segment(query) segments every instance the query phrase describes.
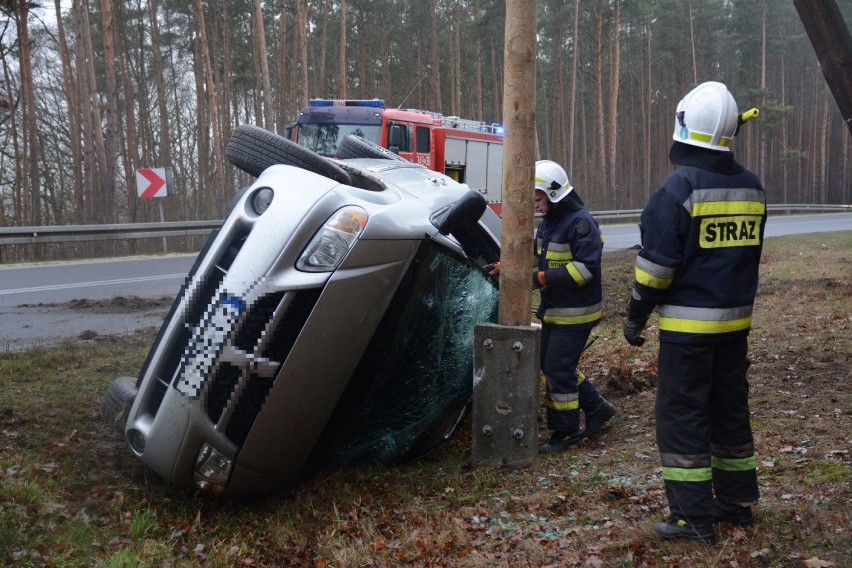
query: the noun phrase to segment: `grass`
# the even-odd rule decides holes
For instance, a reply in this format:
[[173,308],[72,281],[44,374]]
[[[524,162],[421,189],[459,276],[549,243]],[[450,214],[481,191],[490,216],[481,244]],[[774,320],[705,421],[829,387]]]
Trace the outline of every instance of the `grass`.
[[745,530],[722,525],[717,546],[659,541],[649,531],[649,523],[667,514],[653,425],[656,337],[653,318],[643,349],[629,347],[620,336],[636,250],[604,254],[605,320],[593,332],[599,338],[583,357],[582,368],[620,411],[601,437],[565,454],[545,456],[522,468],[492,467],[470,468],[470,425],[424,459],[392,467],[356,469],[320,474],[281,494],[248,501],[210,498],[170,487],[133,457],[121,438],[99,415],[100,396],[116,376],[137,374],[156,333],[152,330],[119,337],[67,341],[58,346],[0,355],[0,564],[15,566],[489,566],[806,566],[852,566],[849,503],[852,499],[849,374],[852,297],[852,232],[768,239],[766,245],[750,351],[752,407],[762,497],[754,526]]

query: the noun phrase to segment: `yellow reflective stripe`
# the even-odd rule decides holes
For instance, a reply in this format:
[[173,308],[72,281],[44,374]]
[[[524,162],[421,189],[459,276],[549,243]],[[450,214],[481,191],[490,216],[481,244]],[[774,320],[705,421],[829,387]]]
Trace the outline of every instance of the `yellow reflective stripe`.
[[670,331],[687,333],[710,334],[726,333],[748,329],[751,325],[752,320],[751,316],[731,320],[719,321],[713,321],[688,319],[660,316],[659,321],[659,329],[665,331]]
[[637,266],[635,269],[635,280],[639,283],[652,288],[664,290],[669,288],[674,278],[660,278],[653,276],[649,273],[641,269]]
[[546,324],[569,325],[573,325],[592,322],[601,318],[602,310],[598,310],[594,312],[586,314],[574,315],[545,315],[542,321]]
[[[712,136],[708,134],[690,131],[688,136],[692,139],[707,143],[712,143]],[[726,146],[730,146],[731,138],[721,137],[717,145]]]
[[743,458],[722,458],[714,456],[711,459],[711,464],[713,468],[725,471],[750,471],[756,469],[756,459],[754,455]]
[[549,249],[546,254],[545,258],[550,261],[560,261],[565,262],[570,261],[574,258],[570,250],[565,252],[555,251]]
[[562,411],[579,409],[579,400],[565,401],[567,402],[557,401],[547,399],[545,402],[545,406],[554,410]]
[[709,201],[707,202],[698,202],[693,204],[691,214],[693,217],[700,216],[723,215],[763,215],[766,211],[765,203],[753,201]]
[[577,383],[578,385],[586,380],[586,377],[581,371],[577,370],[577,375],[578,373],[577,379]]
[[662,468],[662,475],[664,480],[669,481],[696,482],[706,482],[712,480],[712,470],[710,467],[702,468],[683,468],[664,466]]
[[584,286],[587,282],[586,278],[582,275],[574,263],[566,265],[566,270],[578,286]]

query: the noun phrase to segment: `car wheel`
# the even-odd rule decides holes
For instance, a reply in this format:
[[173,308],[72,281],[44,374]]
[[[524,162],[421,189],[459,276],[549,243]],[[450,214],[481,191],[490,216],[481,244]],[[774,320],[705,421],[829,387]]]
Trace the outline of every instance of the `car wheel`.
[[270,166],[278,164],[293,165],[330,178],[347,185],[352,185],[352,180],[348,173],[332,161],[309,150],[290,140],[262,128],[251,125],[241,125],[234,130],[226,148],[226,156],[231,163],[243,171],[257,177]]
[[338,158],[342,159],[361,158],[367,158],[386,159],[406,162],[407,160],[385,148],[381,146],[356,135],[349,134],[343,137],[338,148]]
[[135,399],[137,392],[135,377],[118,377],[110,385],[104,395],[101,406],[101,415],[123,435],[128,413]]

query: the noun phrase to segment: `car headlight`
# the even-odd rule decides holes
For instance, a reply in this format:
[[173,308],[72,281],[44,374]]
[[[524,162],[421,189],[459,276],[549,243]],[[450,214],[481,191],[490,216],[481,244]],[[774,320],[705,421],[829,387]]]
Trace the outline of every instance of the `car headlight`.
[[307,246],[295,265],[300,270],[311,272],[329,272],[335,270],[365,227],[368,219],[368,213],[363,209],[356,206],[348,206],[339,210],[329,218]]
[[232,460],[216,449],[208,443],[203,443],[196,459],[195,474],[201,478],[197,480],[196,485],[203,490],[216,493],[223,491],[230,475],[233,463]]
[[250,200],[251,206],[254,212],[258,215],[262,215],[269,207],[274,197],[274,193],[272,189],[267,187],[263,187],[256,191],[255,191]]

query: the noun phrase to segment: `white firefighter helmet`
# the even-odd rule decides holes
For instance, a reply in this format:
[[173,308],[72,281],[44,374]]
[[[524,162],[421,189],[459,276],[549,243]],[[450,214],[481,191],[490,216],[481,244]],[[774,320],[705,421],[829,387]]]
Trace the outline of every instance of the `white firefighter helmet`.
[[695,146],[722,151],[730,151],[729,145],[738,128],[738,111],[736,102],[724,84],[710,81],[700,84],[688,93],[677,105],[673,135],[673,140]]
[[556,203],[560,201],[571,193],[573,189],[569,181],[568,175],[560,165],[550,160],[540,160],[535,163],[535,190],[540,190],[544,192],[551,203]]

